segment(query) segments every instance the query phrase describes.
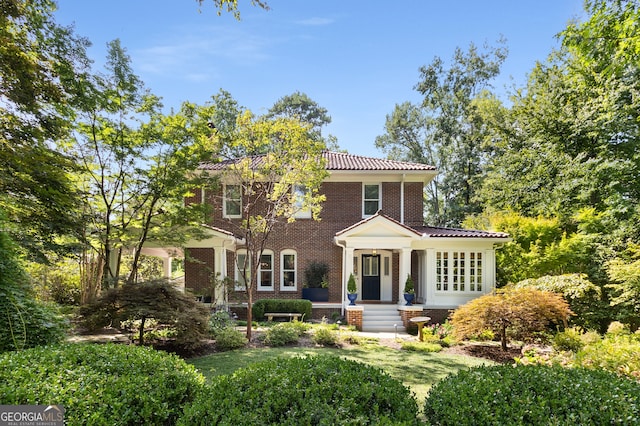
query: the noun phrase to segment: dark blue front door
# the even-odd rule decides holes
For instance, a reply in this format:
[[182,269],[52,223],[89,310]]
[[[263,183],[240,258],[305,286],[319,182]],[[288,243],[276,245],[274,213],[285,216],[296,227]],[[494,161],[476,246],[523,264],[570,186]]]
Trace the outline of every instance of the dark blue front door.
[[362,255],[362,300],[380,300],[380,255]]

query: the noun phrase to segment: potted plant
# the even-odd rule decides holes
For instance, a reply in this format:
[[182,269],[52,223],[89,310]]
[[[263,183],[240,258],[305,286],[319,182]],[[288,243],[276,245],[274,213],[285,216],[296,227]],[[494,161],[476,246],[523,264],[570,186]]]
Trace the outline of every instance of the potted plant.
[[314,261],[310,263],[304,271],[305,277],[305,284],[302,290],[302,298],[312,301],[320,302],[324,301],[325,302],[329,300],[328,289],[328,283],[327,278],[329,270],[328,264]]
[[351,272],[347,285],[348,298],[350,302],[349,306],[350,305],[351,306],[355,305],[355,302],[357,298],[357,289],[354,275]]
[[410,274],[409,273],[405,282],[404,293],[404,298],[406,302],[406,306],[412,306],[412,303],[415,297],[415,295],[414,284]]

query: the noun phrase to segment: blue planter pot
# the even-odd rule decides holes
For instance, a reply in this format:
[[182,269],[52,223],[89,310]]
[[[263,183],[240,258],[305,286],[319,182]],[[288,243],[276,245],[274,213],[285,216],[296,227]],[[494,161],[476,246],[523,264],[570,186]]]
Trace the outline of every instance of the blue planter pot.
[[358,295],[356,294],[358,293],[348,293],[347,295],[348,299],[350,302],[349,306],[354,306]]
[[406,302],[406,306],[412,306],[413,301],[415,297],[415,294],[413,293],[404,293],[404,298]]
[[323,302],[328,302],[329,298],[328,288],[302,288],[302,298],[310,301]]

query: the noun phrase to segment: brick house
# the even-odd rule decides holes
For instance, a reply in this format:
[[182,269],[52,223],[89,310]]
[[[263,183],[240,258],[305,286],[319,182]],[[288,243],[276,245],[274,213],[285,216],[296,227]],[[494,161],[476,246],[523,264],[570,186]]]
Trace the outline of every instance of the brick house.
[[[295,222],[280,225],[270,236],[261,260],[258,285],[254,290],[254,300],[265,298],[302,298],[305,268],[312,262],[323,262],[329,265],[327,301],[313,303],[313,317],[317,318],[337,312],[364,330],[393,330],[412,317],[427,315],[434,321],[443,321],[452,309],[474,298],[492,292],[495,284],[495,247],[509,240],[505,233],[429,227],[423,223],[423,189],[437,174],[433,166],[325,151],[329,176],[322,184],[321,191],[326,197],[319,221],[299,216]],[[197,293],[209,287],[212,274],[238,280],[235,256],[243,256],[242,240],[232,233],[242,195],[234,185],[226,184],[216,192],[204,190],[187,199],[187,203],[210,203],[214,206],[211,221],[205,225],[209,237],[184,245],[188,254],[185,266],[185,286]],[[355,308],[348,305],[346,285],[351,272],[357,279],[358,297]],[[416,292],[414,306],[406,306],[403,296],[404,283],[409,274],[413,279]],[[242,303],[233,304],[233,290],[227,301],[222,290],[213,295],[213,303],[228,303],[242,315]],[[215,173],[222,165],[204,163],[201,168]]]

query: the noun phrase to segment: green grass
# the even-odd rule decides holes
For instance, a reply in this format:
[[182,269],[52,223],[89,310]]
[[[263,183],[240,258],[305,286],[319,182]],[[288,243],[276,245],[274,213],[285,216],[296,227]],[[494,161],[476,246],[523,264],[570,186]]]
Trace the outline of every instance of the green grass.
[[491,361],[464,356],[436,353],[411,352],[398,350],[379,345],[365,345],[367,346],[344,349],[314,348],[302,348],[298,347],[247,349],[219,353],[188,360],[209,379],[217,375],[231,374],[236,370],[252,363],[280,356],[289,357],[328,353],[379,367],[391,376],[402,382],[416,394],[420,406],[424,405],[424,400],[430,387],[448,375],[463,369],[482,364],[493,365]]

